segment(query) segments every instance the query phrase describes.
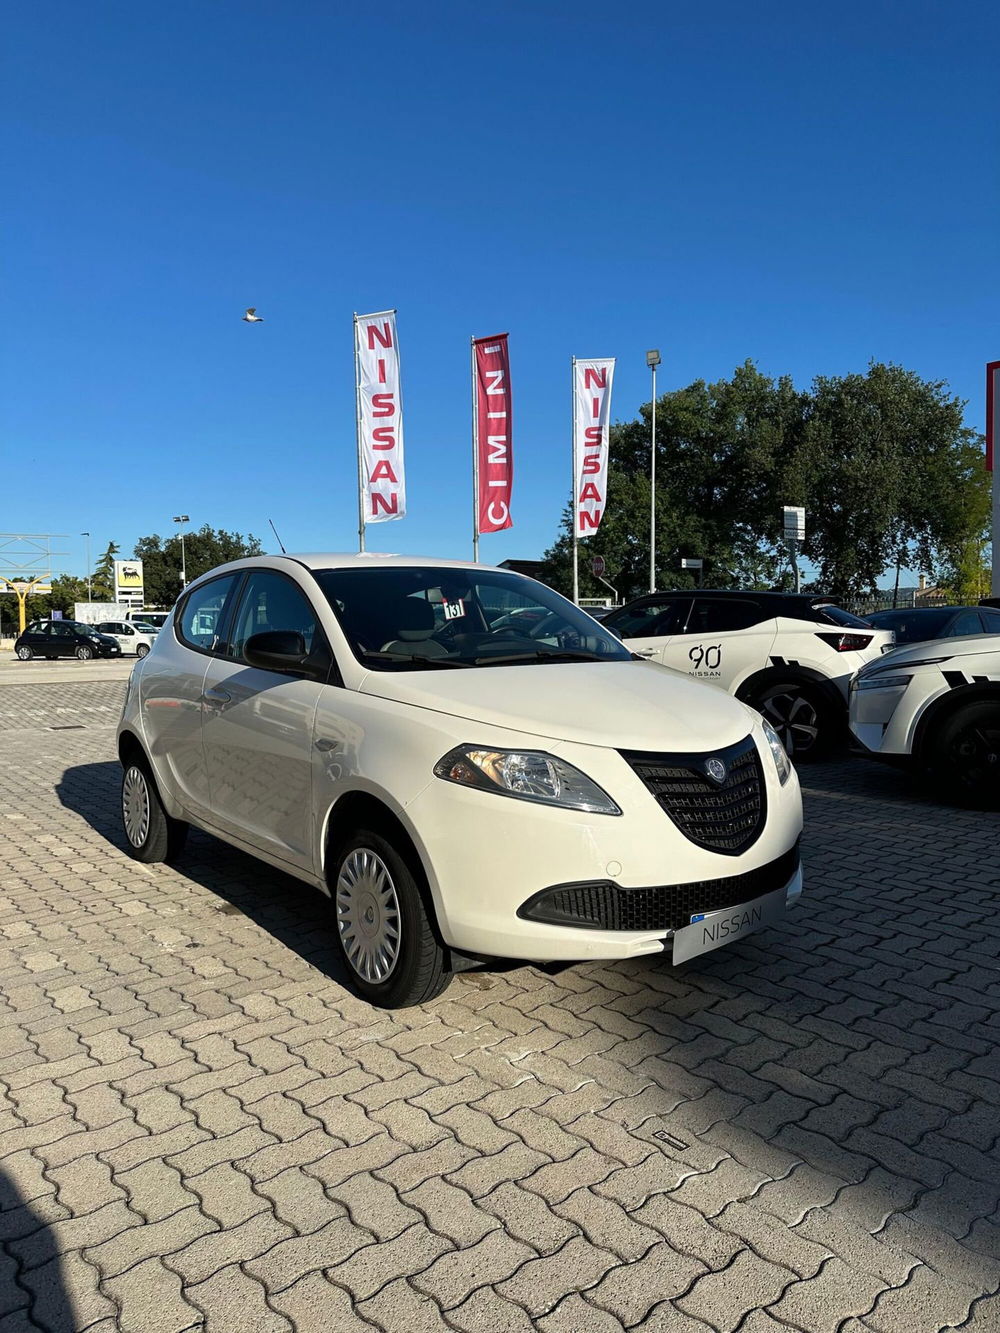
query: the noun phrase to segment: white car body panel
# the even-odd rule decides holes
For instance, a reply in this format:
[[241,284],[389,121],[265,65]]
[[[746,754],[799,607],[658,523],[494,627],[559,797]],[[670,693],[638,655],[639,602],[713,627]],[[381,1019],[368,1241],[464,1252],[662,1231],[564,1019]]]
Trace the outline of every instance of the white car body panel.
[[[933,706],[945,697],[959,698],[961,690],[967,690],[970,700],[980,687],[1000,686],[1000,636],[978,635],[968,637],[926,641],[895,649],[859,673],[852,682],[850,701],[850,726],[853,734],[867,751],[885,757],[907,757],[912,755],[921,725]],[[908,677],[906,685],[883,688],[858,688],[858,681],[883,678]]]

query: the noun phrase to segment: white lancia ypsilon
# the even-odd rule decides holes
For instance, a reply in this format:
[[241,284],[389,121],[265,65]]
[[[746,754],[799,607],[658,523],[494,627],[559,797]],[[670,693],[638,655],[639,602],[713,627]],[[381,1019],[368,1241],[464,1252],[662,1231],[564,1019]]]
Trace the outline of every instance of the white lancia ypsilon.
[[517,574],[479,565],[386,556],[307,555],[251,558],[220,567],[190,584],[149,653],[133,670],[118,734],[124,826],[130,853],[141,861],[167,860],[179,852],[191,824],[323,890],[332,900],[331,927],[348,974],[362,996],[392,1008],[426,1001],[445,988],[450,972],[496,956],[546,962],[663,954],[677,964],[777,920],[801,889],[798,846],[802,808],[797,777],[769,723],[736,699],[634,656],[587,614],[546,586]]

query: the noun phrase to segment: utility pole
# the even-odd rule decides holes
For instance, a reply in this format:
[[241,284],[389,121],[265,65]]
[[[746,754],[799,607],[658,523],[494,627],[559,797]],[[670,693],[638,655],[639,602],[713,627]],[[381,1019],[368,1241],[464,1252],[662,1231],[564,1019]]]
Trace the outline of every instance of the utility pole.
[[662,360],[658,349],[652,349],[646,352],[646,363],[651,368],[652,384],[651,411],[651,454],[650,473],[651,495],[650,518],[650,558],[649,593],[656,592],[656,369]]

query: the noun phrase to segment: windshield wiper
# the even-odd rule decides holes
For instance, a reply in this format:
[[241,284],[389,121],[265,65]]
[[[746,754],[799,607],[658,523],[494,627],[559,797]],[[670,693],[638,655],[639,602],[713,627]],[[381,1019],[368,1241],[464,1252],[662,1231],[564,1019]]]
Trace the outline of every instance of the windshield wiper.
[[547,661],[564,662],[584,661],[589,662],[604,662],[616,660],[602,655],[581,651],[556,650],[552,651],[536,650],[536,651],[504,655],[475,657],[472,661],[475,665],[498,665]]
[[363,659],[367,660],[372,659],[389,663],[405,663],[411,666],[428,669],[464,667],[472,665],[469,661],[452,658],[431,657],[414,654],[401,654],[379,651],[359,650]]

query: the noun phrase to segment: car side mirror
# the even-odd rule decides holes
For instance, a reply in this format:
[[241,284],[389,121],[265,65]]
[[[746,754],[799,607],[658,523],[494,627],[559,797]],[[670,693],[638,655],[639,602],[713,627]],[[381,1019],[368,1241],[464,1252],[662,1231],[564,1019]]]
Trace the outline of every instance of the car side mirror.
[[247,639],[242,653],[248,665],[266,670],[277,671],[294,671],[316,679],[326,679],[329,668],[329,661],[325,653],[307,654],[304,636],[296,631],[277,630],[258,633]]

